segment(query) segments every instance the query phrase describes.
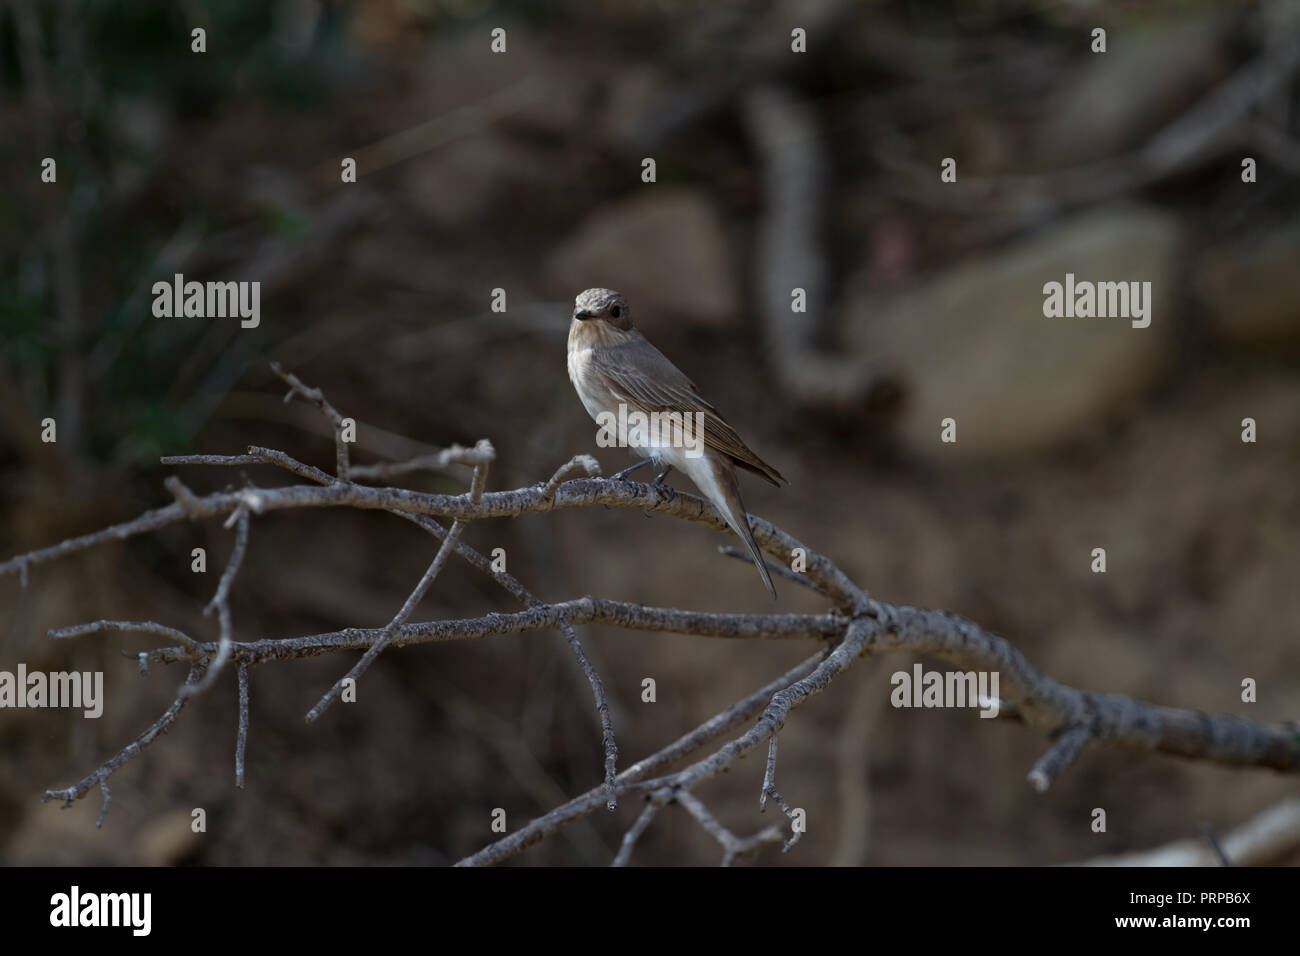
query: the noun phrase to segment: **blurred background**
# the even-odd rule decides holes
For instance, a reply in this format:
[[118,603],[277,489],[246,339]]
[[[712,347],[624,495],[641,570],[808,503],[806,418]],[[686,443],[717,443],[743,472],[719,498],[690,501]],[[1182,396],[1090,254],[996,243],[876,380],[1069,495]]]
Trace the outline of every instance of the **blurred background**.
[[[499,452],[490,488],[532,485],[576,453],[595,453],[609,475],[631,459],[600,448],[564,370],[572,296],[591,285],[623,290],[641,330],[691,376],[790,487],[745,483],[746,506],[830,557],[881,601],[951,609],[1007,637],[1049,675],[1074,686],[1277,723],[1300,713],[1300,282],[1300,120],[1296,4],[1167,2],[547,3],[420,0],[139,3],[0,3],[0,560],[166,505],[160,455],[276,447],[327,469],[334,463],[328,423],[306,403],[285,404],[268,362],[279,360],[359,422],[354,462],[384,461],[488,437]],[[0,579],[0,668],[103,670],[108,703],[99,721],[61,710],[0,710],[0,860],[12,864],[446,864],[491,842],[490,810],[504,807],[512,829],[600,781],[600,738],[588,687],[559,634],[543,633],[387,652],[359,683],[359,701],[306,726],[303,714],[355,658],[339,655],[254,669],[246,791],[234,789],[234,671],[185,709],[174,729],[112,777],[113,806],[101,830],[97,792],[64,812],[39,796],[87,775],[165,710],[184,672],[159,667],[145,680],[121,653],[155,646],[143,636],[109,635],[53,644],[46,629],[102,618],[153,619],[213,640],[216,623],[204,616],[232,538],[212,521],[132,539]],[[1294,779],[1111,749],[1091,749],[1043,796],[1024,777],[1047,744],[1038,734],[967,711],[891,709],[889,675],[914,663],[900,655],[861,663],[793,715],[781,737],[780,789],[809,816],[809,833],[789,855],[765,848],[757,864],[1049,864],[1136,850],[1237,825],[1296,791]],[[505,547],[510,571],[545,600],[597,596],[703,610],[770,610],[754,568],[718,554],[719,532],[630,510],[596,508],[472,524],[465,539],[482,551]],[[427,566],[436,542],[392,515],[321,509],[257,517],[232,599],[236,639],[292,636],[388,622]],[[587,628],[583,638],[612,698],[622,767],[661,747],[811,653],[808,643],[727,641]],[[153,317],[151,285],[180,271],[188,279],[261,281],[261,323]],[[1152,322],[1043,318],[1042,284],[1077,279],[1153,282]],[[606,864],[640,809],[629,800],[514,858],[517,864]],[[453,561],[413,618],[465,617],[517,605],[481,574]],[[637,864],[714,864],[719,850],[684,812],[670,808],[640,840]],[[739,834],[757,831],[761,760],[752,759],[697,792]],[[194,490],[286,482],[274,469],[183,469]],[[467,472],[404,477],[422,491],[461,491]],[[819,611],[815,596],[778,581],[781,609]],[[957,444],[939,443],[939,420],[957,418]],[[208,574],[189,571],[195,546],[208,548]],[[190,833],[192,808],[207,810],[208,833]],[[358,182],[340,183],[342,158],[357,159]],[[43,157],[57,158],[57,183],[39,181]],[[1259,681],[1258,703],[1240,702],[1244,677]],[[656,678],[658,703],[640,702],[642,678]],[[1090,831],[1092,807],[1108,810],[1107,833]],[[40,442],[44,417],[57,419],[58,443]],[[1090,572],[1095,547],[1107,549],[1107,574]],[[1257,420],[1258,443],[1241,442],[1245,417]],[[206,53],[191,53],[193,28],[206,29]],[[792,288],[806,291],[807,312],[791,312]]]

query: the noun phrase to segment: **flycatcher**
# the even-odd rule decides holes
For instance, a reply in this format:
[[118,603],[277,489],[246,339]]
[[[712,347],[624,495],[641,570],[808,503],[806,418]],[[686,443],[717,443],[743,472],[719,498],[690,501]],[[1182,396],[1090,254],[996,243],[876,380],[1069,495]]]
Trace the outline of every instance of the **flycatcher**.
[[736,467],[751,471],[778,487],[787,480],[759,458],[744,442],[713,405],[701,397],[695,384],[633,326],[625,296],[607,289],[594,288],[577,295],[568,340],[568,372],[583,406],[604,430],[617,422],[619,439],[646,458],[613,477],[619,479],[650,462],[666,466],[654,481],[657,488],[674,467],[685,474],[724,517],[730,527],[745,543],[769,592],[777,595],[751,531],[740,495]]

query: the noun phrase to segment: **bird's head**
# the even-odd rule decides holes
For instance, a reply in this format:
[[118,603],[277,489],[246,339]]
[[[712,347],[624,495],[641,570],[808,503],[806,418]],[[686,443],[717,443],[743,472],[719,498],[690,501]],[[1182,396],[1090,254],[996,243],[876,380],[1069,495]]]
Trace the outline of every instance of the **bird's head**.
[[586,322],[601,322],[623,331],[630,331],[633,327],[628,306],[625,296],[612,290],[601,288],[593,288],[585,291],[576,296],[573,319]]

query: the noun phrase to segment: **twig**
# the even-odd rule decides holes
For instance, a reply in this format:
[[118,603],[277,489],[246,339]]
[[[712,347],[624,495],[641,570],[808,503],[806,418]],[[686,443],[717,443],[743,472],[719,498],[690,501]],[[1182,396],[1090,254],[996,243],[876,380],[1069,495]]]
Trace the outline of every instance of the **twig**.
[[278,362],[272,362],[271,367],[274,373],[290,385],[290,392],[285,395],[286,404],[295,393],[316,405],[329,418],[334,430],[336,454],[336,474],[339,481],[349,481],[349,451],[343,434],[344,418],[328,401],[320,389],[306,387],[295,374],[283,370]]
[[[760,813],[765,810],[767,799],[771,798],[793,824],[796,819],[796,813],[775,787],[775,773],[778,737],[774,732],[769,740],[769,747],[760,796]],[[791,837],[784,843],[783,852],[787,851],[801,838],[803,831],[792,826]]]
[[491,449],[485,452],[480,448],[471,449],[456,445],[437,452],[419,456],[400,462],[388,462],[359,466],[352,466],[349,473],[352,480],[367,478],[380,478],[385,479],[421,470],[444,470],[451,464],[474,465],[492,461]]
[[237,466],[266,463],[261,457],[253,454],[231,456],[197,454],[193,455],[162,456],[159,461],[163,465],[210,465]]
[[590,455],[582,454],[575,456],[559,468],[542,486],[542,495],[545,500],[551,500],[560,484],[571,475],[580,472],[589,477],[601,475],[601,468],[598,462]]
[[249,525],[249,510],[241,505],[231,516],[236,528],[235,542],[231,554],[219,583],[216,593],[204,610],[205,616],[216,610],[218,615],[220,636],[215,656],[210,666],[200,682],[183,684],[180,693],[186,695],[202,692],[212,685],[231,653],[232,641],[231,613],[229,603],[229,591],[241,565],[247,544]]
[[48,630],[47,637],[51,639],[64,639],[104,632],[137,632],[155,634],[175,641],[197,654],[201,649],[199,643],[179,630],[151,621],[141,622],[101,620],[73,626]]
[[1207,822],[1202,822],[1199,827],[1201,834],[1212,849],[1223,867],[1231,867],[1232,865],[1215,835],[1214,830],[1211,824]]
[[1128,854],[1092,858],[1076,865],[1095,866],[1151,867],[1224,865],[1224,860],[1234,861],[1236,866],[1258,866],[1281,862],[1300,847],[1300,797],[1289,797],[1228,832],[1218,843],[1217,851],[1205,838],[1180,840],[1164,846]]
[[235,760],[236,778],[236,785],[238,789],[244,789],[245,781],[245,757],[247,736],[249,724],[249,689],[248,674],[249,664],[245,661],[241,661],[237,667],[238,685],[238,700],[239,712]]
[[[812,671],[824,656],[819,654],[812,656],[753,693],[728,707],[672,743],[623,771],[616,780],[616,785],[621,789],[677,762],[756,714],[770,701],[772,695]],[[603,786],[592,789],[547,813],[498,841],[461,860],[457,866],[489,865],[513,856],[572,822],[589,814],[604,805],[605,791]]]
[[647,829],[665,802],[661,794],[671,793],[666,790],[658,794],[648,794],[646,805],[632,826],[625,833],[621,842],[619,851],[610,865],[614,867],[625,867],[629,863],[632,852],[637,842]]
[[[770,572],[808,588],[819,594],[825,594],[824,590],[805,575],[799,573],[781,563],[765,559],[765,564]],[[748,553],[730,545],[719,545],[718,550],[723,555],[740,560],[747,564],[752,563],[753,559]]]
[[1032,786],[1040,793],[1046,792],[1062,770],[1071,765],[1092,737],[1091,731],[1086,727],[1068,727],[1062,731],[1051,747],[1035,765],[1027,777]]
[[[465,527],[465,522],[458,519],[453,524],[429,567],[398,613],[353,668],[331,688],[306,715],[307,722],[314,722],[341,692],[344,683],[350,680],[355,682],[382,652],[425,594],[453,551]],[[489,442],[480,441],[476,449],[477,455],[470,496],[474,504],[480,501],[485,488],[488,469],[495,453]],[[319,390],[315,390],[324,408],[329,406]],[[340,480],[348,480],[341,473]]]
[[617,799],[614,787],[618,750],[613,728],[610,710],[601,679],[590,662],[573,628],[566,619],[560,618],[560,628],[585,675],[591,687],[602,731],[602,742],[605,758],[605,780],[604,784],[607,796],[607,810],[614,811],[617,806]]
[[[92,787],[99,785],[105,797],[104,806],[96,826],[101,825],[108,808],[109,799],[107,779],[126,762],[139,753],[172,725],[187,700],[187,695],[178,693],[172,704],[147,730],[90,774],[72,786],[61,790],[47,790],[42,797],[42,803],[54,797],[64,800],[63,808],[71,807],[74,801],[84,796]],[[201,678],[204,666],[202,662],[192,663],[187,679],[188,684]]]
[[444,565],[464,527],[462,522],[456,521],[430,565],[397,614],[383,630],[358,662],[341,678],[331,688],[306,715],[307,722],[314,722],[341,692],[345,682],[358,679],[383,650],[387,647],[423,596]]
[[721,866],[728,867],[739,857],[755,852],[763,845],[773,843],[781,843],[785,838],[777,826],[770,826],[747,838],[741,839],[720,823],[700,800],[688,791],[682,791],[676,794],[675,801],[690,813],[707,833],[714,837],[723,847],[724,854]]
[[[494,636],[560,629],[563,621],[576,625],[598,622],[628,630],[680,633],[728,639],[807,640],[837,636],[843,629],[843,619],[833,614],[738,614],[697,612],[586,597],[552,604],[539,604],[517,612],[492,612],[473,618],[407,623],[396,629],[388,645],[394,647],[483,639]],[[252,663],[305,658],[346,650],[367,650],[382,636],[386,628],[349,628],[302,637],[265,639],[232,643],[232,657]],[[150,662],[173,663],[190,659],[190,651],[169,646],[143,652]],[[199,645],[200,655],[216,654],[218,642],[206,642]]]

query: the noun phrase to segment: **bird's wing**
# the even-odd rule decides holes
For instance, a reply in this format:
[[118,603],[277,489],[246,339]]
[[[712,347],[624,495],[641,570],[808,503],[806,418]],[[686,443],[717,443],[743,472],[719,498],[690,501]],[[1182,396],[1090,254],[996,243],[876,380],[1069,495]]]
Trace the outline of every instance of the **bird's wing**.
[[694,383],[657,349],[642,337],[629,342],[592,349],[589,368],[619,400],[647,414],[654,412],[704,413],[704,444],[730,459],[736,465],[759,475],[778,487],[785,479],[748,447],[715,407],[702,397]]

